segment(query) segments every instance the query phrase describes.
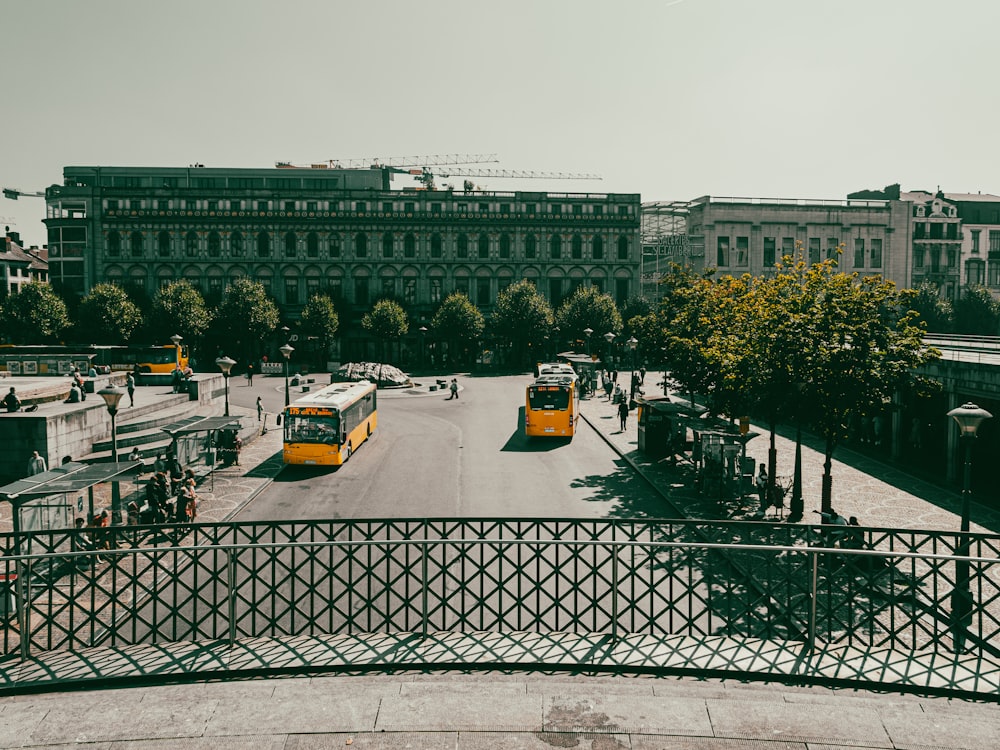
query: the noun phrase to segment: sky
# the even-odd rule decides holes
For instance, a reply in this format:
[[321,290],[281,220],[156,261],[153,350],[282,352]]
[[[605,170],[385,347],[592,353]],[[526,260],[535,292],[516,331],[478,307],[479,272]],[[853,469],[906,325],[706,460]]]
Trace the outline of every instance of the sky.
[[[702,195],[839,199],[856,190],[900,183],[905,190],[1000,193],[1000,150],[995,147],[1000,98],[992,32],[1000,26],[1000,3],[995,0],[667,0],[653,1],[455,0],[270,0],[0,0],[0,26],[4,31],[0,84],[5,106],[0,139],[0,186],[33,192],[61,182],[64,165],[270,167],[277,161],[305,164],[341,159],[495,153],[499,162],[482,168],[598,174],[602,181],[472,178],[483,189],[639,193],[643,201],[688,200]],[[44,199],[24,197],[17,201],[0,198],[0,223],[20,232],[25,245],[45,244]]]

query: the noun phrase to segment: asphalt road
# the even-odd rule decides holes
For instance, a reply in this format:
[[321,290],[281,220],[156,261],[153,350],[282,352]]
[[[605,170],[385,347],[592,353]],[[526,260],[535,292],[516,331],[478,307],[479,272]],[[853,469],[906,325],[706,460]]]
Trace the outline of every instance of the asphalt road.
[[[241,512],[236,520],[283,520],[339,518],[472,517],[557,517],[588,518],[662,516],[662,502],[583,421],[574,440],[528,439],[523,436],[523,391],[532,378],[527,376],[459,377],[463,389],[456,401],[435,394],[420,396],[391,393],[379,394],[379,427],[371,440],[355,452],[350,461],[338,470],[285,468],[270,487]],[[253,388],[237,386],[231,391],[233,402],[252,407],[256,395],[261,395],[266,408],[277,410],[284,402],[283,380],[256,378]]]

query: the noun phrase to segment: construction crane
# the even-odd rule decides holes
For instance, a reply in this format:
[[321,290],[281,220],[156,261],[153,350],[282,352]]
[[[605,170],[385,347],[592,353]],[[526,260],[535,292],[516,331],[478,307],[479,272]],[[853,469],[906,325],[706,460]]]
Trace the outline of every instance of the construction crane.
[[17,189],[3,188],[3,194],[5,198],[13,200],[18,200],[18,198],[22,196],[27,197],[38,197],[45,198],[45,191],[22,191]]
[[[439,172],[438,176],[445,178],[456,176],[467,177],[546,179],[599,180],[603,179],[600,175],[583,173],[544,172],[521,170],[469,169],[464,170],[450,170]],[[415,175],[417,180],[421,182],[427,190],[435,190],[434,175],[430,170],[423,169],[421,174]],[[471,189],[466,184],[466,190]]]
[[486,163],[498,163],[497,154],[447,154],[445,155],[395,157],[382,158],[374,157],[343,159],[330,159],[323,162],[307,165],[298,165],[287,162],[276,162],[276,168],[348,169],[384,169],[415,168],[419,169],[428,166],[435,166]]

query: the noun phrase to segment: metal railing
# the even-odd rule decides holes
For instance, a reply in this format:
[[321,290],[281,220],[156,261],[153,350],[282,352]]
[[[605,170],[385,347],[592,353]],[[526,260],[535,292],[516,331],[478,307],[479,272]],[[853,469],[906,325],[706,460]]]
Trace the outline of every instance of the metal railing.
[[863,550],[838,547],[837,529],[763,523],[461,519],[341,521],[112,528],[97,544],[115,548],[86,549],[72,530],[23,535],[0,562],[7,587],[2,603],[4,653],[27,656],[40,651],[169,642],[377,632],[518,631],[741,637],[918,650],[1000,652],[1000,536],[969,534],[971,608],[958,619],[951,612],[959,534],[866,529]]

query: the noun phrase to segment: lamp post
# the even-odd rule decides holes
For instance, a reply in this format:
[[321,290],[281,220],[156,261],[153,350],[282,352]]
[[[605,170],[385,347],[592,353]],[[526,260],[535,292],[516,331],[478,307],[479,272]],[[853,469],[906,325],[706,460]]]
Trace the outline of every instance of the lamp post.
[[426,335],[428,330],[426,326],[420,326],[419,330],[421,339],[421,367],[426,367]]
[[606,340],[608,347],[608,361],[605,368],[607,370],[611,370],[612,348],[612,343],[615,338],[615,334],[611,332],[604,333],[604,339]]
[[591,350],[590,346],[591,337],[594,331],[590,327],[586,327],[583,332],[586,337],[587,355],[590,356],[591,354]]
[[[969,543],[968,534],[970,525],[972,441],[976,438],[979,425],[987,419],[992,418],[992,414],[972,403],[966,403],[948,412],[948,416],[953,417],[959,428],[960,439],[964,445],[964,463],[960,529],[962,536],[961,542],[957,552],[960,557],[969,557]],[[967,559],[956,562],[956,588],[969,589],[969,564]]]
[[290,357],[294,349],[290,344],[286,343],[279,349],[285,360],[284,374],[285,382],[285,407],[289,406],[290,402],[288,371]]
[[224,376],[225,384],[225,417],[230,416],[229,405],[229,392],[228,383],[232,367],[237,363],[232,359],[227,356],[223,356],[215,360],[216,365],[220,368]]
[[630,396],[630,402],[634,402],[636,387],[635,364],[636,366],[636,352],[638,341],[633,335],[626,342],[631,350],[631,359]]
[[559,339],[560,327],[557,325],[552,328],[553,334],[553,345],[554,351],[550,359],[555,360],[559,352],[560,339]]
[[[118,405],[124,394],[122,390],[112,383],[97,392],[104,401],[111,419],[112,461],[117,464],[118,460],[116,425],[116,417],[118,410]],[[121,501],[119,484],[117,480],[112,480],[112,512],[113,522],[117,524],[121,522]]]

